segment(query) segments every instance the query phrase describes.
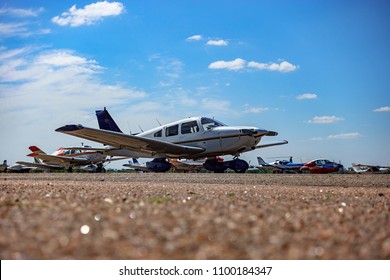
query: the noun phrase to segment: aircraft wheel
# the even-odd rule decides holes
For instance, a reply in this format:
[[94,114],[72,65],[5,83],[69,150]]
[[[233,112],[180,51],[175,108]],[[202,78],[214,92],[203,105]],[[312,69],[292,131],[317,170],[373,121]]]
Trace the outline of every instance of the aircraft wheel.
[[232,161],[231,160],[230,165],[229,163],[231,169],[232,169],[237,173],[245,173],[248,168],[249,168],[249,164],[246,161],[238,159],[236,159]]
[[98,164],[96,170],[97,173],[102,173],[103,171],[103,165],[102,164]]

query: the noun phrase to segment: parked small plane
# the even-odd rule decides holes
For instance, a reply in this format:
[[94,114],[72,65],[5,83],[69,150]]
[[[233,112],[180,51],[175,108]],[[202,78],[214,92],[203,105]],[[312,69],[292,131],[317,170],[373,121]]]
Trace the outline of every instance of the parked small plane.
[[273,173],[302,173],[301,169],[304,165],[300,163],[293,163],[291,157],[290,160],[277,160],[273,162],[269,163],[267,163],[259,156],[257,157],[258,161],[258,165],[259,164],[258,168],[260,168],[273,171]]
[[[10,165],[7,165],[7,163],[5,160],[3,163],[3,166],[6,166],[4,172],[17,173],[27,173],[31,171],[32,170],[42,171],[43,170],[37,167],[29,166],[28,166],[19,161],[14,164]],[[36,159],[34,157],[34,163],[30,162],[26,164],[28,164],[41,163]]]
[[316,159],[305,163],[304,163],[300,170],[304,173],[318,173],[322,174],[338,172],[341,169],[343,169],[343,165],[338,163],[333,162],[326,159]]
[[376,173],[383,174],[390,173],[390,166],[378,166],[363,164],[358,164],[352,163],[352,169],[357,173]]
[[[19,161],[16,163],[26,166],[49,170],[59,170],[64,169],[71,173],[74,167],[80,167],[78,168],[86,167],[86,170],[94,170],[90,168],[94,166],[97,173],[103,171],[103,162],[107,161],[106,156],[101,153],[94,150],[88,150],[84,151],[80,150],[71,150],[60,148],[56,151],[49,155],[36,146],[30,146],[29,149],[33,152],[27,155],[35,159],[35,163],[27,162],[23,162]],[[85,148],[89,148],[86,145]]]
[[[154,158],[151,162],[162,169],[170,163],[166,161],[166,158],[174,158],[197,159],[208,157],[203,166],[209,171],[222,172],[228,168],[232,169],[236,172],[245,172],[249,166],[247,162],[238,158],[241,153],[255,150],[255,149],[287,144],[286,140],[268,144],[258,145],[263,136],[277,136],[277,132],[246,126],[228,126],[214,119],[203,117],[193,117],[174,122],[145,131],[135,135],[126,134],[110,129],[112,122],[108,119],[106,129],[97,129],[85,127],[81,125],[66,125],[55,130],[56,131],[109,145],[121,149],[126,149],[135,152],[138,156],[132,157]],[[216,156],[222,156],[224,155],[233,155],[235,158],[229,161],[220,162],[216,160]]]

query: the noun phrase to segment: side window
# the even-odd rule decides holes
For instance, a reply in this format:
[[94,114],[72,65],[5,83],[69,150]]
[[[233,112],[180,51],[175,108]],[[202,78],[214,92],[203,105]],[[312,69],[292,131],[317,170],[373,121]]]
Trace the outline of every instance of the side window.
[[181,126],[181,134],[185,134],[194,133],[199,131],[199,129],[198,125],[196,121],[190,121],[192,122],[183,123]]
[[172,125],[174,126],[167,127],[166,130],[166,135],[167,137],[172,136],[178,135],[178,125]]
[[154,137],[162,137],[162,130],[160,130],[154,133]]

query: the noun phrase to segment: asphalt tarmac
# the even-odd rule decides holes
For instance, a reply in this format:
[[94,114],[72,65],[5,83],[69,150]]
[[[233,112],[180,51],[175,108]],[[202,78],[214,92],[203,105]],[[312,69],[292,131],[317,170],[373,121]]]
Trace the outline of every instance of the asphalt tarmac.
[[0,259],[7,259],[75,259],[157,259],[203,259],[240,259],[303,260],[307,259],[354,260],[390,259],[390,175],[333,174],[329,175],[293,174],[160,174],[44,174],[8,174],[0,173]]

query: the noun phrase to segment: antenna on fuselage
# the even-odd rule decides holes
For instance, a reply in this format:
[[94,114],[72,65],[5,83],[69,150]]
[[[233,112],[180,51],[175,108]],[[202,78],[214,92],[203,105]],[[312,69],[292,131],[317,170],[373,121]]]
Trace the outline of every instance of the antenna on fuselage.
[[140,125],[137,126],[140,128],[141,132],[144,132]]
[[158,119],[156,119],[156,120],[160,127],[161,126],[162,126]]

